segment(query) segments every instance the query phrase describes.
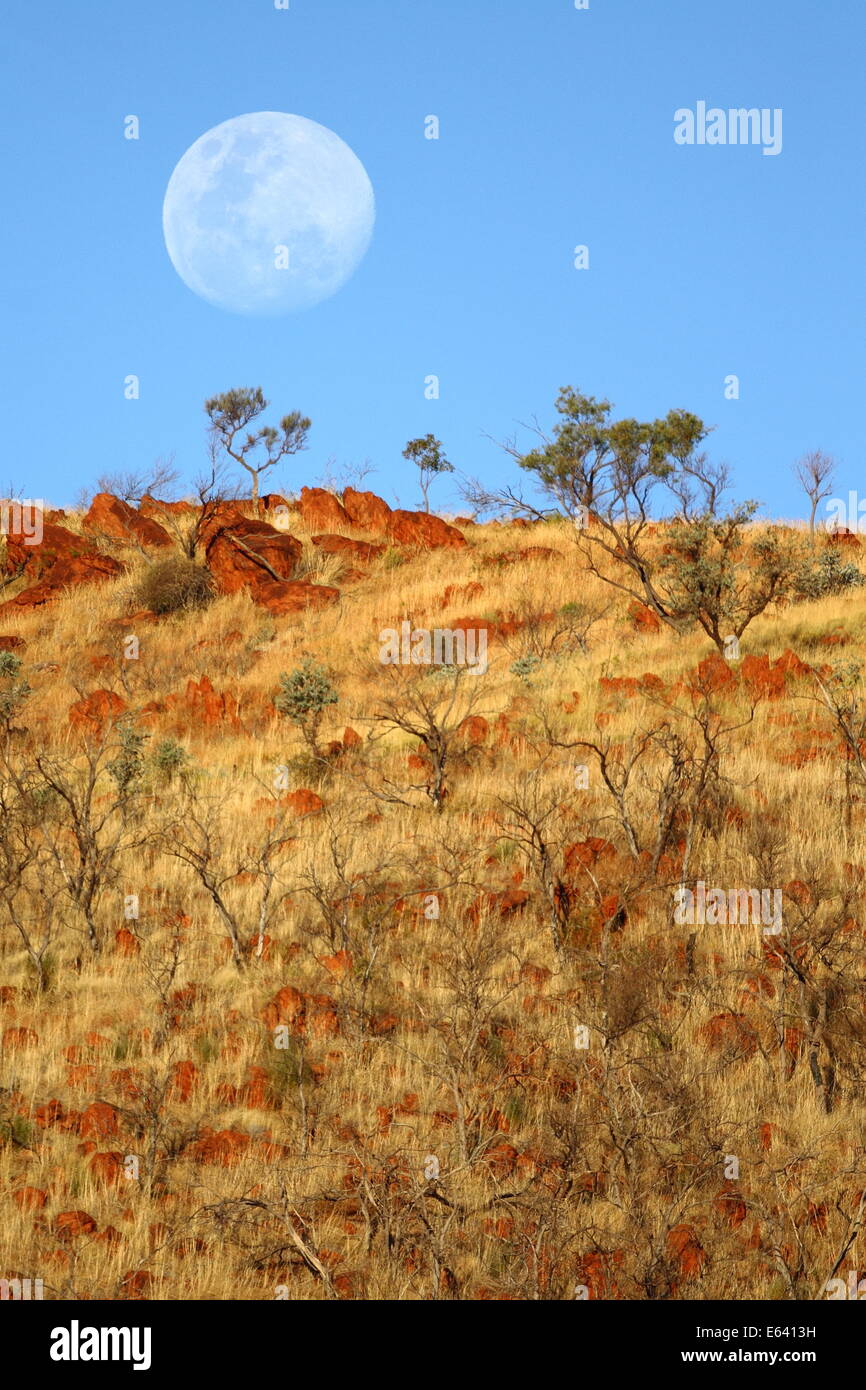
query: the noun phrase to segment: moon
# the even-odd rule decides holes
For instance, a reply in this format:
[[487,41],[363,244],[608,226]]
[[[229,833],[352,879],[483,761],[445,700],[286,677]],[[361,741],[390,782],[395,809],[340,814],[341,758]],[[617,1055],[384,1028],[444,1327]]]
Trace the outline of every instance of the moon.
[[369,248],[375,220],[375,196],[364,166],[347,144],[328,128],[301,116],[277,112],[261,112],[234,117],[208,130],[182,155],[169,180],[163,206],[163,229],[167,252],[180,278],[198,296],[223,310],[251,316],[278,316],[312,307],[336,293],[352,276]]

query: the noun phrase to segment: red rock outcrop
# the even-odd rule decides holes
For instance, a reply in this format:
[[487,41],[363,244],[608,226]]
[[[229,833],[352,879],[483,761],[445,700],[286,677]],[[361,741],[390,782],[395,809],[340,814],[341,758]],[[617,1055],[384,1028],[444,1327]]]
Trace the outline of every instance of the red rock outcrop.
[[141,514],[123,500],[108,493],[98,493],[93,499],[89,510],[82,522],[86,529],[100,535],[123,541],[136,542],[147,547],[169,547],[173,544],[171,538],[162,526],[149,516]]
[[95,553],[95,548],[90,542],[64,527],[47,522],[43,519],[41,537],[30,536],[11,527],[6,533],[5,573],[12,574],[23,571],[27,576],[38,579],[48,572],[59,559],[72,559]]
[[311,543],[325,554],[350,558],[361,563],[369,563],[383,554],[386,546],[351,539],[340,535],[332,534],[320,534],[311,537]]
[[122,572],[123,566],[113,558],[94,552],[82,555],[57,559],[39,581],[0,606],[0,611],[13,612],[17,610],[38,607],[54,601],[62,596],[65,589],[81,585],[104,581],[115,577]]
[[301,542],[263,521],[251,520],[235,515],[211,535],[205,550],[206,562],[221,593],[231,594],[243,589],[250,590],[255,598],[259,586],[291,579],[302,554]]
[[9,575],[21,574],[38,581],[1,606],[6,611],[39,606],[57,598],[66,587],[113,577],[120,573],[124,567],[111,557],[102,554],[88,541],[65,528],[43,520],[42,535],[37,544],[30,543],[33,538],[11,528],[6,535],[4,571]]
[[200,681],[188,680],[184,695],[169,695],[165,701],[165,710],[184,713],[191,722],[200,727],[213,728],[227,725],[235,731],[241,728],[238,709],[239,702],[237,697],[216,691],[209,677],[203,676]]
[[195,504],[187,501],[163,501],[146,494],[140,498],[139,511],[142,516],[157,518],[161,515],[169,514],[174,515],[186,515],[194,512],[198,509]]
[[254,593],[255,601],[275,616],[280,616],[302,612],[309,608],[320,609],[340,600],[340,593],[339,589],[303,582],[282,582],[272,581],[258,586]]
[[62,1239],[68,1239],[76,1236],[93,1234],[97,1229],[97,1221],[85,1211],[77,1210],[59,1213],[55,1218],[53,1225],[55,1234]]
[[861,548],[861,542],[856,534],[846,527],[842,527],[828,534],[826,538],[826,544],[854,548]]
[[298,509],[305,525],[318,532],[331,532],[340,527],[352,528],[352,521],[347,511],[336,496],[324,489],[302,487],[298,505]]
[[439,548],[464,548],[467,544],[466,539],[459,530],[433,514],[399,510],[391,512],[386,535],[395,544],[423,550]]
[[357,491],[350,487],[343,492],[343,506],[350,519],[351,525],[356,528],[379,536],[387,534],[392,511],[388,504],[374,493],[366,491]]
[[104,689],[100,689],[76,702],[70,707],[68,716],[70,725],[77,730],[87,733],[97,735],[101,734],[107,724],[116,719],[127,710],[127,706],[123,700],[113,692]]

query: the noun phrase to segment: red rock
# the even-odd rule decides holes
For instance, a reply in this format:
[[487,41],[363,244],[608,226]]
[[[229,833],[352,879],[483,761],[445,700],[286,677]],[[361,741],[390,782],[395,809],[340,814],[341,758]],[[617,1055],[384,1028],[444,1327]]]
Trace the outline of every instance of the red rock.
[[162,526],[150,517],[141,514],[124,501],[107,493],[98,493],[94,498],[82,524],[88,530],[113,539],[137,543],[147,547],[170,547],[174,542]]
[[681,1224],[676,1226],[668,1232],[667,1243],[670,1254],[678,1259],[681,1276],[688,1278],[700,1276],[707,1256],[692,1226]]
[[162,516],[171,515],[187,516],[199,509],[193,504],[187,501],[166,502],[152,497],[146,494],[139,500],[139,512],[141,516],[159,519]]
[[698,1034],[707,1045],[715,1050],[728,1052],[732,1051],[744,1059],[752,1057],[757,1050],[757,1040],[752,1029],[744,1015],[732,1012],[717,1015],[711,1019],[698,1030]]
[[97,1221],[85,1211],[76,1210],[61,1213],[56,1216],[53,1225],[54,1232],[60,1239],[69,1239],[81,1235],[91,1235],[97,1231]]
[[183,695],[170,695],[165,702],[165,709],[183,714],[184,721],[196,726],[211,728],[227,725],[237,732],[241,727],[238,710],[238,699],[228,694],[216,692],[209,677],[205,676],[198,682],[190,678]]
[[467,544],[466,539],[459,530],[432,514],[398,510],[391,513],[388,524],[387,536],[396,545],[426,550],[437,548],[464,548]]
[[83,1137],[101,1138],[117,1134],[119,1130],[117,1114],[114,1108],[105,1102],[95,1101],[85,1108],[81,1115],[78,1126],[79,1134]]
[[0,651],[17,651],[23,649],[26,645],[25,640],[19,636],[13,635],[2,635],[0,638]]
[[356,490],[350,487],[343,492],[343,506],[353,527],[382,537],[387,534],[392,511],[389,505],[374,493]]
[[487,567],[508,567],[537,560],[559,559],[559,553],[551,548],[542,546],[530,546],[521,549],[499,552],[484,558],[481,562]]
[[363,741],[360,735],[351,727],[347,727],[344,731],[342,739],[342,744],[345,750],[350,750],[361,746]]
[[103,732],[106,725],[114,722],[129,708],[119,696],[109,690],[99,689],[71,705],[68,714],[69,723],[72,727],[84,733],[100,736]]
[[303,582],[272,582],[260,585],[254,592],[254,598],[257,604],[265,608],[274,616],[282,616],[303,612],[309,609],[319,610],[340,600],[340,591],[335,588]]
[[288,508],[289,504],[282,495],[274,493],[269,493],[260,497],[259,502],[259,510],[263,512],[273,511],[278,507],[283,507]]
[[320,813],[324,808],[325,803],[319,795],[308,789],[301,788],[286,794],[280,800],[280,804],[288,808],[295,816],[299,818]]
[[127,1271],[122,1277],[120,1283],[123,1298],[132,1301],[146,1299],[152,1282],[152,1275],[147,1270]]
[[785,693],[785,679],[784,670],[776,666],[771,669],[768,654],[760,655],[748,654],[743,658],[740,668],[741,677],[751,693],[762,698],[771,699],[781,698]]
[[140,951],[140,946],[138,941],[131,931],[126,928],[119,928],[115,934],[115,947],[119,954],[128,957],[137,955]]
[[122,572],[123,566],[111,557],[94,553],[75,557],[58,559],[37,583],[24,590],[5,604],[0,605],[0,612],[38,607],[56,600],[61,597],[65,589],[107,580],[115,577]]
[[12,1194],[13,1199],[21,1211],[34,1211],[43,1209],[46,1205],[48,1200],[48,1195],[45,1190],[30,1186],[26,1186],[15,1190]]
[[229,522],[212,531],[205,550],[205,560],[221,593],[231,594],[247,588],[255,597],[259,586],[292,579],[303,552],[302,544],[291,535],[264,522],[235,516]]
[[724,1187],[714,1200],[714,1206],[727,1223],[731,1229],[738,1229],[743,1223],[747,1216],[747,1208],[739,1193],[729,1187]]
[[187,1101],[198,1085],[199,1079],[198,1068],[192,1060],[183,1060],[175,1063],[172,1069],[171,1090],[182,1101]]
[[586,1287],[589,1292],[589,1297],[594,1300],[612,1300],[621,1298],[614,1271],[622,1265],[624,1257],[622,1249],[606,1252],[596,1251],[590,1252],[582,1256],[577,1266],[576,1272],[578,1281]]
[[459,726],[458,731],[466,746],[479,746],[485,743],[489,735],[490,728],[488,720],[482,716],[472,715],[465,718]]
[[34,1117],[36,1124],[41,1128],[48,1128],[61,1123],[65,1117],[65,1111],[61,1101],[53,1099],[35,1108]]
[[636,601],[629,606],[629,614],[633,629],[648,635],[653,635],[659,633],[661,629],[661,621],[655,611]]
[[9,1027],[3,1032],[2,1045],[2,1051],[24,1050],[38,1045],[39,1039],[38,1035],[32,1028],[22,1027]]
[[306,1007],[303,994],[293,986],[285,986],[279,990],[263,1011],[261,1017],[266,1026],[272,1029],[280,1025],[288,1026],[292,1031],[302,1030],[305,1017]]
[[191,1145],[187,1151],[194,1161],[204,1164],[228,1167],[236,1164],[241,1160],[250,1143],[250,1135],[234,1130],[224,1130],[207,1134]]
[[123,1154],[118,1152],[93,1152],[90,1157],[89,1168],[96,1181],[108,1185],[117,1185],[123,1177]]
[[325,489],[302,487],[298,508],[303,521],[310,531],[319,532],[331,532],[342,527],[351,528],[352,524],[351,518],[343,505],[335,495]]
[[853,548],[860,548],[861,542],[856,534],[846,527],[842,527],[835,530],[826,537],[826,544],[831,545]]
[[769,1122],[763,1122],[759,1128],[759,1136],[761,1147],[764,1151],[768,1151],[772,1148],[774,1135],[777,1126]]
[[332,534],[320,534],[311,537],[311,543],[325,554],[351,558],[363,564],[367,564],[382,555],[386,548],[385,546],[351,539],[343,536]]
[[564,854],[565,869],[570,874],[575,874],[579,867],[593,868],[598,862],[607,863],[616,860],[617,854],[615,846],[608,840],[598,837],[590,837],[583,841],[574,843],[566,847]]
[[318,957],[320,964],[337,979],[341,979],[352,972],[354,964],[352,955],[343,949],[331,956]]
[[22,531],[17,531],[12,524],[5,533],[5,573],[12,575],[23,571],[30,577],[38,579],[48,572],[59,559],[72,559],[97,552],[92,543],[64,527],[48,523],[43,519],[42,535],[37,544]]

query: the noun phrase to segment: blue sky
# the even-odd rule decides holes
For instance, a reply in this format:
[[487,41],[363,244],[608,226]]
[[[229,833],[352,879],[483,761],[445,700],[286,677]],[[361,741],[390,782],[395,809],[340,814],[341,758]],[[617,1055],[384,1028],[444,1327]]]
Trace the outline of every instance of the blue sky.
[[[417,480],[400,454],[408,438],[433,431],[456,466],[494,483],[513,468],[484,434],[502,439],[532,415],[552,425],[556,392],[567,383],[612,400],[621,414],[652,417],[683,406],[715,426],[710,450],[732,466],[737,496],[760,498],[775,516],[803,513],[790,465],[805,449],[821,447],[839,458],[839,491],[862,487],[866,296],[863,266],[866,7],[858,0],[593,0],[584,12],[568,0],[296,0],[284,12],[268,0],[148,0],[148,4],[38,6],[30,0],[7,0],[3,92],[6,206],[0,229],[6,273],[2,371],[7,415],[0,484],[63,505],[104,472],[142,467],[172,452],[187,483],[205,463],[204,398],[233,385],[261,385],[278,415],[296,407],[313,418],[309,451],[291,461],[270,486],[291,490],[318,477],[332,455],[338,468],[369,459],[375,468],[366,485],[407,507],[418,504]],[[377,224],[371,248],[353,279],[331,300],[293,316],[267,320],[227,314],[196,297],[176,275],[163,244],[161,214],[166,183],[183,152],[210,127],[239,114],[266,110],[297,113],[336,131],[363,161],[376,192]],[[783,109],[783,150],[776,158],[755,147],[679,147],[674,141],[674,112],[703,100],[710,106]],[[460,507],[446,482],[435,486],[433,505]],[[575,245],[590,246],[590,270],[573,268]],[[140,117],[140,140],[122,138],[127,114]],[[124,378],[139,375],[140,400],[124,400]],[[424,139],[424,118],[440,118],[440,140]],[[725,400],[727,375],[740,377],[740,400]],[[423,384],[439,375],[441,398],[426,401]]]

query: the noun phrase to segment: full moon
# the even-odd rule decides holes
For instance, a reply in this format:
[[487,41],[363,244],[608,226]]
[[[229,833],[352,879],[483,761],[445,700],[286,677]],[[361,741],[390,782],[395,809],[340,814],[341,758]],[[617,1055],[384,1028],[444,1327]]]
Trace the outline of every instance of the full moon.
[[335,133],[311,120],[287,113],[263,112],[233,117],[206,132],[183,155],[169,179],[163,207],[163,227],[167,251],[180,278],[200,297],[222,309],[245,315],[276,316],[311,307],[336,293],[354,273],[370,244],[375,218],[375,196],[362,162]]

